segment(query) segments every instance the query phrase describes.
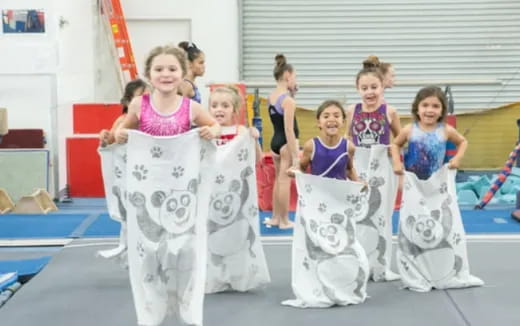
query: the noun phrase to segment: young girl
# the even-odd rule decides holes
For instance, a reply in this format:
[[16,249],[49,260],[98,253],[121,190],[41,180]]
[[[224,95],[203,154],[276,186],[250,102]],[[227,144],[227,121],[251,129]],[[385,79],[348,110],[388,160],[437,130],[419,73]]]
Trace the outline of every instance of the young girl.
[[385,102],[383,94],[384,90],[384,78],[378,66],[379,64],[377,57],[372,56],[363,61],[363,69],[357,74],[356,81],[356,86],[361,98],[362,102],[351,106],[347,109],[347,138],[351,139],[356,146],[369,147],[374,144],[379,144],[390,145],[390,133],[395,137],[399,133],[400,127],[400,121],[396,109]]
[[[237,125],[238,114],[242,101],[237,89],[231,86],[223,86],[211,91],[209,110],[212,115],[222,127],[222,134],[217,140],[217,146],[216,159],[213,165],[219,180],[214,186],[209,205],[210,213],[208,219],[208,257],[206,283],[206,293],[215,293],[230,290],[244,292],[269,282],[270,278],[265,257],[260,240],[258,221],[256,182],[254,171],[255,161],[251,154],[243,154],[253,150],[250,137],[247,133],[257,140],[260,133],[254,128],[248,129],[241,125]],[[256,162],[262,159],[262,153],[259,142],[255,140]]]
[[127,83],[125,87],[124,94],[120,102],[123,106],[122,111],[122,115],[116,119],[112,126],[110,130],[103,129],[100,133],[100,142],[102,147],[111,144],[115,142],[115,132],[120,125],[123,121],[128,111],[128,106],[133,98],[137,96],[140,96],[147,91],[147,86],[145,82],[141,79],[137,79]]
[[201,104],[201,95],[195,83],[195,79],[204,75],[205,69],[205,55],[194,43],[185,41],[178,44],[180,48],[184,49],[187,54],[188,58],[189,64],[188,70],[184,79],[179,88],[180,94],[193,100]]
[[446,153],[446,140],[452,141],[457,147],[457,153],[448,163],[449,169],[457,169],[460,165],[460,161],[464,155],[467,147],[467,142],[464,137],[457,132],[454,128],[444,122],[447,111],[446,99],[444,94],[440,88],[436,87],[426,87],[419,91],[412,105],[412,115],[415,121],[405,126],[399,135],[394,140],[392,149],[394,164],[394,171],[398,174],[403,174],[403,164],[398,160],[401,148],[408,142],[408,149],[404,156],[404,168],[408,171],[413,172],[420,180],[426,180],[443,165]]
[[360,209],[356,214],[357,235],[369,259],[371,278],[375,281],[393,281],[399,276],[390,270],[392,254],[392,222],[393,206],[397,190],[397,180],[392,170],[389,147],[391,135],[396,136],[400,129],[400,122],[395,108],[387,104],[383,96],[384,88],[384,79],[379,67],[378,57],[370,56],[363,63],[363,69],[357,74],[356,85],[362,101],[355,105],[349,107],[347,111],[347,136],[358,148],[354,165],[361,178],[369,184],[368,199],[361,201]]
[[401,148],[408,142],[408,149],[404,156],[404,168],[408,171],[413,172],[420,180],[426,180],[443,165],[446,153],[446,140],[452,141],[457,147],[457,153],[448,163],[449,169],[456,169],[460,166],[460,162],[467,148],[467,142],[465,138],[457,132],[457,130],[444,122],[447,112],[446,97],[440,88],[431,86],[421,89],[417,94],[412,106],[412,115],[415,121],[405,126],[399,135],[394,140],[392,148],[394,171],[398,174],[403,174],[403,163],[400,162],[399,157]]
[[296,88],[296,74],[292,65],[288,64],[284,54],[278,54],[275,58],[274,78],[277,84],[276,90],[272,91],[268,98],[270,118],[274,129],[274,134],[271,141],[271,149],[274,161],[275,169],[275,180],[273,188],[273,213],[272,218],[265,220],[264,223],[271,226],[277,226],[281,229],[293,228],[293,223],[288,219],[290,192],[290,179],[286,172],[291,167],[298,168],[298,139],[299,133],[295,116],[296,105],[294,100],[290,95]]
[[[340,129],[344,125],[345,113],[341,104],[337,101],[329,100],[324,102],[318,108],[316,114],[320,135],[305,143],[300,165],[301,171],[305,171],[310,163],[312,176],[299,173],[296,179],[299,197],[293,241],[292,260],[292,286],[296,299],[283,301],[281,304],[304,308],[357,304],[364,302],[366,298],[366,288],[369,275],[369,263],[365,252],[358,240],[355,224],[355,211],[363,197],[363,185],[343,180],[359,181],[352,163],[355,148],[353,144],[342,136]],[[295,170],[288,170],[289,175],[294,175]],[[332,264],[322,264],[326,261]]]
[[[467,140],[452,127],[444,122],[447,111],[446,97],[440,88],[433,86],[422,88],[418,93],[412,105],[412,115],[415,121],[407,125],[393,141],[392,150],[394,170],[396,174],[403,174],[403,165],[400,159],[400,149],[408,142],[408,149],[404,156],[404,169],[409,172],[406,176],[399,225],[398,248],[397,252],[398,266],[405,286],[416,291],[428,291],[432,288],[444,289],[483,285],[482,280],[470,275],[467,259],[465,235],[455,193],[455,174],[447,171],[459,167],[467,147]],[[457,153],[448,163],[447,168],[442,168],[446,154],[446,140],[453,142],[457,148]]]
[[187,72],[186,54],[181,49],[167,46],[161,46],[153,49],[146,60],[145,67],[145,75],[151,82],[153,89],[152,93],[136,97],[130,103],[127,114],[123,122],[116,132],[116,141],[121,144],[127,141],[128,129],[136,129],[154,136],[168,136],[180,134],[190,130],[191,122],[200,127],[199,132],[200,136],[205,139],[212,139],[218,136],[220,132],[220,126],[200,104],[177,94],[178,88]]
[[[342,105],[338,101],[332,100],[327,100],[318,107],[316,114],[318,128],[320,129],[320,135],[306,142],[303,149],[303,154],[300,160],[300,170],[305,172],[309,164],[311,165],[311,174],[326,177],[344,180],[359,181],[352,162],[355,150],[355,146],[350,141],[340,136],[340,129],[343,127],[346,115]],[[289,174],[293,176],[293,171],[289,169]]]
[[[370,56],[365,60],[379,69],[383,77],[383,86],[385,90],[393,87],[395,82],[395,71],[392,64],[385,62],[381,62],[377,56]],[[398,191],[394,208],[399,209],[401,201],[402,187],[403,178],[399,177]],[[387,103],[385,98],[383,99],[384,103]]]
[[[129,275],[139,325],[159,325],[171,312],[185,324],[201,325],[204,289],[205,244],[206,236],[204,222],[197,222],[205,217],[204,204],[209,198],[209,191],[204,191],[208,185],[209,177],[203,170],[207,163],[193,162],[199,171],[189,171],[189,166],[174,166],[174,173],[167,171],[170,166],[178,163],[176,159],[168,160],[169,155],[192,157],[193,161],[202,158],[202,151],[186,149],[186,153],[174,152],[167,146],[161,148],[159,144],[168,143],[168,139],[154,139],[135,134],[136,146],[127,148],[128,160],[127,168],[136,161],[135,170],[127,179]],[[152,93],[133,98],[129,106],[128,113],[116,134],[116,142],[121,143],[127,142],[130,128],[154,136],[173,136],[189,132],[193,123],[199,127],[197,132],[201,138],[208,140],[216,138],[220,133],[220,126],[200,104],[178,94],[178,88],[187,72],[186,54],[181,48],[161,46],[152,49],[145,62],[145,74],[153,88]],[[158,145],[147,149],[146,140]],[[194,137],[191,132],[186,138]]]
[[[248,132],[247,128],[236,123],[242,99],[239,94],[237,89],[231,86],[225,86],[214,89],[210,96],[209,111],[213,118],[218,122],[221,127],[221,134],[217,140],[217,145],[224,145],[238,135]],[[258,141],[255,148],[256,150],[256,160],[257,162],[261,160],[263,155],[262,150]],[[249,130],[253,138],[258,140],[260,135],[257,129],[253,127],[249,128]]]

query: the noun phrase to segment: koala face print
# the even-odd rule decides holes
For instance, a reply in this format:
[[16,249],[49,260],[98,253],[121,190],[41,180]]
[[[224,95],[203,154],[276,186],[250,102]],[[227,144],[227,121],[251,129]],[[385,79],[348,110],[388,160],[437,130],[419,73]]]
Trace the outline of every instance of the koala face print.
[[410,241],[414,243],[418,246],[423,249],[428,249],[435,248],[443,240],[444,236],[444,230],[442,225],[435,216],[423,215],[419,215],[417,219],[415,217],[411,216],[408,217],[406,223],[409,230],[410,237]]
[[356,195],[352,195],[347,198],[347,201],[350,207],[348,208],[346,213],[348,217],[353,218],[357,222],[363,220],[368,212],[369,208],[368,201],[368,192],[366,191]]
[[348,241],[348,236],[346,230],[340,224],[330,223],[325,223],[318,226],[316,237],[318,241],[318,244],[324,252],[332,255],[336,255],[344,250],[347,245]]
[[179,234],[185,232],[193,226],[195,222],[196,199],[193,193],[186,191],[173,191],[169,196],[165,198],[163,203],[161,206],[159,215],[160,217],[161,223],[170,233]]
[[187,190],[173,190],[168,194],[163,191],[157,191],[152,194],[151,199],[152,204],[154,207],[159,209],[159,217],[161,225],[169,232],[175,234],[180,234],[185,232],[193,227],[195,223],[197,183],[199,182],[195,179],[193,179],[189,182]]
[[239,212],[241,204],[241,201],[238,193],[232,192],[224,192],[215,194],[210,203],[209,214],[209,218],[216,223],[223,226],[227,225],[233,222],[235,218]]

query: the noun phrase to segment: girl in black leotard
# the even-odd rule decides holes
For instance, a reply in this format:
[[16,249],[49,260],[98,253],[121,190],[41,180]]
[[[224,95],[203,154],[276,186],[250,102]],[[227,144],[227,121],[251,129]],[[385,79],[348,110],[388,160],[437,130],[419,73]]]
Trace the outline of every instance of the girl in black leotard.
[[272,91],[269,97],[269,113],[274,129],[274,133],[271,143],[271,148],[275,165],[275,182],[273,186],[273,213],[272,217],[264,222],[266,225],[277,226],[282,229],[292,228],[293,224],[288,218],[290,193],[290,177],[285,173],[289,168],[298,166],[298,129],[295,117],[295,113],[296,105],[294,100],[290,95],[296,88],[296,75],[292,65],[288,64],[283,54],[278,54],[275,58],[274,76],[277,83],[276,89]]

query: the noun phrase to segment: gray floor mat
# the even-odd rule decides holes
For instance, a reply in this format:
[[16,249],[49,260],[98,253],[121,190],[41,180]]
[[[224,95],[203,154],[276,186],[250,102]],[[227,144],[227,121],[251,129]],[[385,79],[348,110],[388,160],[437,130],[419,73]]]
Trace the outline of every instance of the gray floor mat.
[[[416,293],[400,289],[400,282],[384,283],[369,283],[368,289],[369,299],[362,305],[324,309],[299,309],[281,306],[279,302],[293,297],[290,285],[290,245],[266,245],[265,249],[273,282],[264,288],[247,293],[225,293],[206,296],[204,318],[206,326],[225,326],[295,325],[304,326],[375,325],[386,324],[403,326],[415,325],[520,325],[520,315],[515,313],[520,291],[520,284],[517,280],[520,263],[518,259],[518,242],[468,242],[469,258],[472,273],[484,279],[486,286],[482,288]],[[0,324],[4,326],[119,325],[136,325],[136,320],[127,273],[115,263],[95,257],[95,252],[111,246],[81,246],[93,243],[79,240],[55,254],[47,267],[17,293],[0,311]]]

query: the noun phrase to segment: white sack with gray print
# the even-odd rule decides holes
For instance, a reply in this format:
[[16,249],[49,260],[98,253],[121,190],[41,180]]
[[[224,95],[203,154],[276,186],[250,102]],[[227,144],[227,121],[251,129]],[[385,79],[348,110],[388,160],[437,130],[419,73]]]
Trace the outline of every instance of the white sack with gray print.
[[356,222],[357,237],[367,254],[370,266],[370,276],[375,281],[391,281],[399,279],[399,275],[391,271],[392,245],[392,217],[398,184],[398,180],[393,171],[391,159],[388,154],[388,146],[382,145],[374,145],[370,148],[356,147],[353,163],[359,177],[369,184],[369,191],[358,198],[354,197],[356,210],[355,218]]
[[216,173],[209,205],[208,238],[208,265],[206,289],[206,293],[214,293],[228,290],[245,291],[255,288],[270,282],[270,277],[260,237],[259,226],[259,217],[255,165],[255,148],[256,140],[248,133],[236,137],[227,143],[217,147],[215,168]]
[[211,166],[215,159],[215,146],[210,142],[201,140],[198,134],[198,130],[194,129],[182,135],[167,137],[155,137],[136,131],[129,131],[127,150],[128,234],[128,252],[130,279],[139,324],[148,325],[160,325],[169,313],[174,315],[181,324],[202,325],[204,291],[206,271],[208,202],[212,191],[211,187],[214,177]]
[[127,267],[127,223],[126,200],[127,196],[126,189],[126,145],[113,144],[106,147],[100,147],[98,150],[101,160],[101,167],[105,194],[108,211],[110,217],[121,224],[119,244],[116,248],[112,249],[97,251],[99,256],[110,259],[117,259],[123,266]]
[[405,287],[415,291],[424,292],[434,289],[460,288],[483,285],[483,281],[470,274],[467,253],[465,234],[457,201],[455,183],[456,170],[451,170],[445,165],[426,180],[419,180],[414,173],[405,172],[403,199],[400,212],[397,258],[398,269]]
[[354,217],[354,208],[350,202],[351,198],[360,194],[363,184],[300,173],[296,173],[296,182],[299,196],[294,231],[292,253],[292,288],[296,299],[283,301],[282,304],[300,308],[323,308],[338,305],[358,304],[364,302],[367,296],[366,290],[369,268],[366,254],[356,237],[356,229]]

